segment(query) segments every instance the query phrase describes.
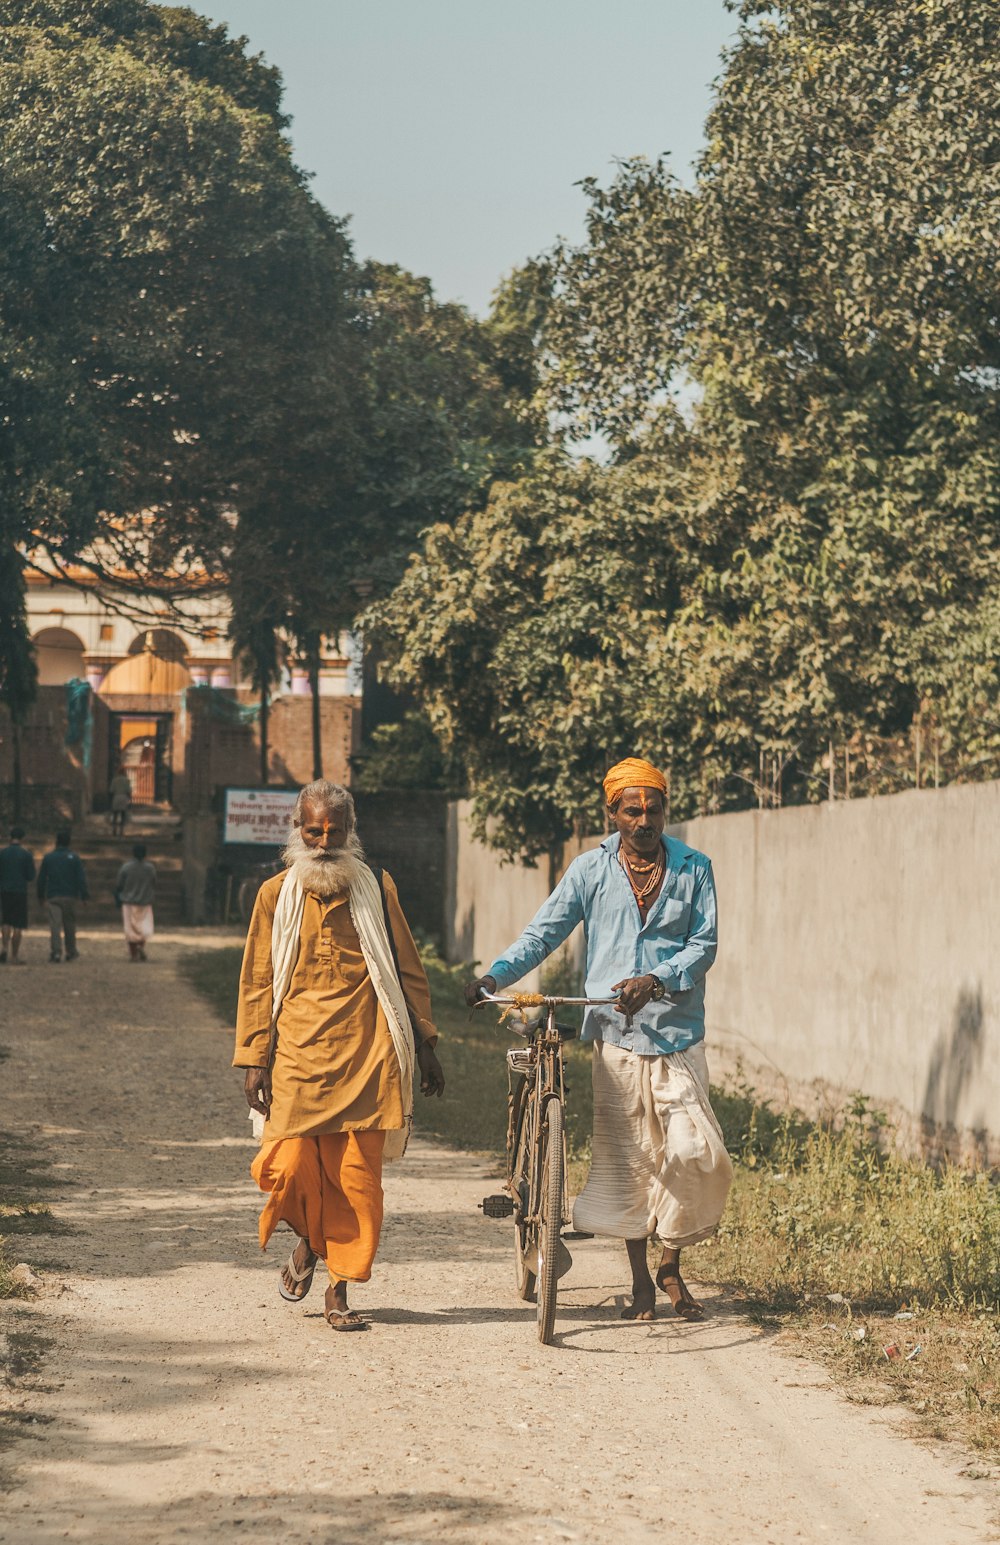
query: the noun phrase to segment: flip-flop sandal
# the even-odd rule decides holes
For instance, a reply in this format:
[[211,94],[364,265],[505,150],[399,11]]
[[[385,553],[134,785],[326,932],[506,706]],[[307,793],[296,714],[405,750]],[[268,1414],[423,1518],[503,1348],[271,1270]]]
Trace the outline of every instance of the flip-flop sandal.
[[314,1259],[313,1264],[303,1272],[299,1272],[294,1265],[294,1249],[284,1269],[297,1285],[303,1284],[301,1293],[291,1293],[286,1289],[282,1275],[279,1275],[279,1294],[285,1300],[291,1302],[299,1302],[305,1298],[311,1287],[318,1259]]
[[[701,1321],[704,1317],[704,1306],[694,1300],[681,1299],[676,1305],[671,1298],[671,1303],[675,1313],[679,1317],[688,1321]],[[665,1285],[665,1280],[680,1281],[680,1273],[676,1270],[672,1270],[660,1267],[655,1274],[655,1282],[658,1289],[669,1298],[669,1293]]]
[[349,1309],[344,1311],[333,1309],[324,1309],[324,1317],[329,1325],[339,1333],[345,1333],[359,1331],[368,1331],[369,1323],[358,1317],[358,1311]]

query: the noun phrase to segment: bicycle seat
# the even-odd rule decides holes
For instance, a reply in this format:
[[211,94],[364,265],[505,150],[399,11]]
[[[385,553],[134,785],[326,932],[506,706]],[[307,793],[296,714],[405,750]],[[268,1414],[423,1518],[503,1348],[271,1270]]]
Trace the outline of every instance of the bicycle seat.
[[567,1041],[576,1038],[579,1033],[577,1027],[557,1024],[555,1027],[559,1035],[561,1041]]

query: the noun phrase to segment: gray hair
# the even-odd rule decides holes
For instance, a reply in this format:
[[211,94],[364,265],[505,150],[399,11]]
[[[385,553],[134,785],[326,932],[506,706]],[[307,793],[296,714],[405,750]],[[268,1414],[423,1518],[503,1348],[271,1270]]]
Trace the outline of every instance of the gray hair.
[[347,787],[322,779],[314,781],[302,788],[298,795],[293,812],[293,825],[300,826],[303,805],[310,804],[330,814],[344,814],[347,831],[354,831],[356,823],[355,808],[353,798]]

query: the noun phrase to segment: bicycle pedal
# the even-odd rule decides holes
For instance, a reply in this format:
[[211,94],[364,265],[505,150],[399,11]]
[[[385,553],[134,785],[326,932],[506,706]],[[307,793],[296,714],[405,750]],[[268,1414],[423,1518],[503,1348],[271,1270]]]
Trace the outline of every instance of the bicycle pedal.
[[480,1205],[485,1217],[496,1219],[503,1219],[511,1217],[514,1212],[514,1203],[510,1196],[503,1194],[494,1194],[484,1198]]

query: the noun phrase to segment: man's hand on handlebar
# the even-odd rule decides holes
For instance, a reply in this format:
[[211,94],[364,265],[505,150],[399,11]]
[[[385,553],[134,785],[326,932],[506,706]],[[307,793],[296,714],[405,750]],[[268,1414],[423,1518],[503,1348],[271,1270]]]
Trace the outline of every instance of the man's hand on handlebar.
[[476,979],[466,984],[464,988],[465,1002],[469,1008],[474,1008],[480,999],[480,995],[485,992],[491,995],[496,994],[497,986],[495,979],[488,975]]
[[611,990],[619,995],[616,1010],[627,1016],[635,1015],[652,1000],[660,986],[659,979],[650,974],[618,981]]

